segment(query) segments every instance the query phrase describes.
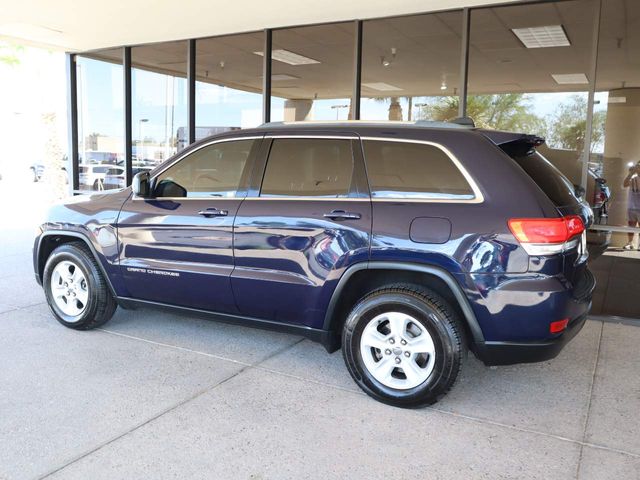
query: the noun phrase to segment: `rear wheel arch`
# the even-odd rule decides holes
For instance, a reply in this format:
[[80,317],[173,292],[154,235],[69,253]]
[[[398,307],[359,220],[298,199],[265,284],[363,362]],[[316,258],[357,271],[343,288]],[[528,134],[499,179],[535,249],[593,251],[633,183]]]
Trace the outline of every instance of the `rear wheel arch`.
[[470,343],[484,343],[482,331],[466,296],[458,283],[451,274],[437,266],[394,262],[364,262],[350,267],[342,276],[332,295],[325,317],[323,329],[328,332],[325,347],[330,351],[338,350],[340,343],[340,333],[344,322],[352,307],[366,294],[380,287],[401,283],[426,287],[440,295],[456,310],[464,325],[466,336]]

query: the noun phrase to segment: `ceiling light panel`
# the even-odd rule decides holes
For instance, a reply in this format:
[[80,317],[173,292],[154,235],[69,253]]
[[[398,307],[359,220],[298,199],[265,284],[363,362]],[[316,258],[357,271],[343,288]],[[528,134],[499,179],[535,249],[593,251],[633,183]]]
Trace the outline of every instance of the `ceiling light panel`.
[[512,29],[513,32],[524,45],[527,48],[545,48],[571,46],[570,42],[562,26],[563,25],[552,25],[548,26],[521,28]]
[[588,79],[584,73],[573,73],[571,74],[551,74],[556,83],[561,85],[572,84],[587,84],[589,83]]
[[[273,49],[272,52],[272,59],[291,65],[302,65],[317,64],[322,63],[317,60],[283,49]],[[261,51],[257,51],[252,53],[261,56],[265,54]]]
[[398,91],[402,90],[402,88],[382,82],[375,82],[373,83],[363,83],[362,85],[370,89],[381,91]]

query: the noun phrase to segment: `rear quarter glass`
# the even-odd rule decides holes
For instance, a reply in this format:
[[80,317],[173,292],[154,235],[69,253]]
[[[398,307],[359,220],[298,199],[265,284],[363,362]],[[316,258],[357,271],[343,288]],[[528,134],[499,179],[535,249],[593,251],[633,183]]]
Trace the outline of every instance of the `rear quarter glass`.
[[565,176],[552,164],[538,152],[534,151],[528,155],[516,155],[512,157],[516,162],[536,183],[544,192],[554,204],[557,207],[573,206],[581,202],[575,195],[575,188],[569,179]]

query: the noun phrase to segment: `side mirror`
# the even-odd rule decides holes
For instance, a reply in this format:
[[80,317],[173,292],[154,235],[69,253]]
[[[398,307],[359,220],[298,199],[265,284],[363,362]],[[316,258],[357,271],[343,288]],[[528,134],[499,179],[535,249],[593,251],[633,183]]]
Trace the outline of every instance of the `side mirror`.
[[574,185],[574,191],[575,195],[578,199],[582,199],[583,198],[585,194],[585,190],[582,186],[575,184]]
[[143,171],[136,174],[133,179],[132,184],[132,188],[134,195],[140,197],[145,198],[150,196],[150,176],[148,171]]

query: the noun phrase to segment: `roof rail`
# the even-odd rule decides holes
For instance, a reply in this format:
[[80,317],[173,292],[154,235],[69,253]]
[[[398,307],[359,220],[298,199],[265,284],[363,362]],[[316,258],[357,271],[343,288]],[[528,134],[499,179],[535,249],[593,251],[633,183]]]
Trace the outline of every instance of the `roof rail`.
[[473,120],[468,117],[461,117],[447,122],[443,121],[420,120],[410,121],[365,120],[339,120],[335,121],[329,120],[305,121],[278,121],[263,123],[260,128],[269,127],[297,126],[314,125],[346,125],[350,124],[369,125],[411,125],[434,128],[462,128],[475,127]]

